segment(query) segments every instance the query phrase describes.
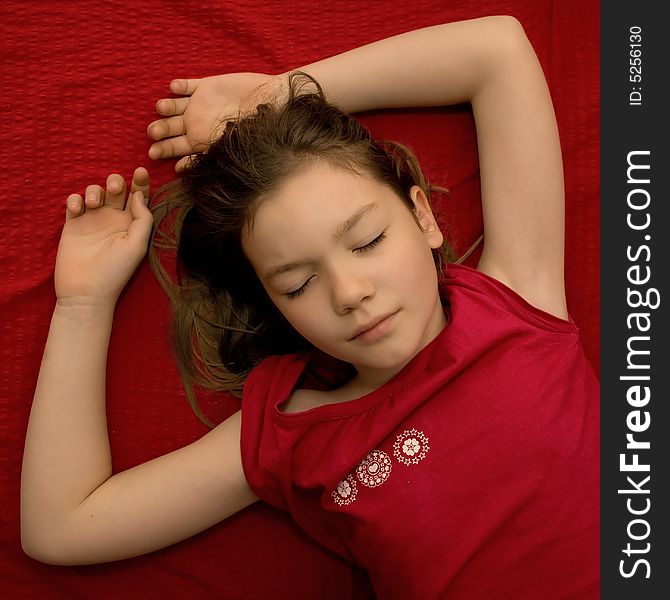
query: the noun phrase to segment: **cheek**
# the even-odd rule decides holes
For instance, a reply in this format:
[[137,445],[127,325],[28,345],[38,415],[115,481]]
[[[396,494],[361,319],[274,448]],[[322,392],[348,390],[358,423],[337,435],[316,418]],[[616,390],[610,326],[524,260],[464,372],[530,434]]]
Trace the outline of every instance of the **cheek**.
[[277,307],[294,329],[304,337],[313,342],[318,333],[323,331],[323,317],[312,303],[309,298],[301,296],[293,300],[285,300],[276,305]]
[[403,281],[421,282],[425,281],[427,276],[435,272],[434,261],[432,251],[425,238],[419,231],[415,232],[410,230],[393,247],[385,261],[391,273],[397,277],[400,273]]
[[386,280],[398,293],[403,295],[404,301],[413,306],[431,305],[438,288],[438,280],[433,255],[431,249],[423,239],[410,245],[409,240],[407,244],[396,253],[391,262],[392,266],[387,272]]

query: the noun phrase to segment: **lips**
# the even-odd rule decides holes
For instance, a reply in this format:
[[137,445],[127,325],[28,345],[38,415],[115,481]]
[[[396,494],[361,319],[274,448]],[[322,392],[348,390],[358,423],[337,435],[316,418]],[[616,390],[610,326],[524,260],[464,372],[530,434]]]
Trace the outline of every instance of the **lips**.
[[366,324],[361,326],[355,330],[354,334],[349,341],[353,340],[362,334],[366,332],[371,330],[385,320],[393,315],[395,315],[397,311],[390,313],[377,317],[370,321]]

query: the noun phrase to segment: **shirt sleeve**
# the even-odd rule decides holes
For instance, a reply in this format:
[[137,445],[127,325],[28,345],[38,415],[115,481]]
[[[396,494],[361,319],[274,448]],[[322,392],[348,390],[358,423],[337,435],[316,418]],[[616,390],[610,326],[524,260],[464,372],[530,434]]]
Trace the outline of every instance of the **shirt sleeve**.
[[241,450],[242,466],[249,486],[259,498],[282,510],[288,510],[281,483],[282,463],[282,456],[279,439],[271,417],[276,399],[277,385],[275,374],[281,371],[281,357],[268,357],[252,370],[245,383],[241,406]]

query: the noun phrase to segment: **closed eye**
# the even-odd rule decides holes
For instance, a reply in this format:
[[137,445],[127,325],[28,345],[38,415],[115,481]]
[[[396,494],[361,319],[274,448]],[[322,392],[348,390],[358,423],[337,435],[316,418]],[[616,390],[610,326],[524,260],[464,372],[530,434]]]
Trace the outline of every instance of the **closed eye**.
[[354,248],[354,252],[360,252],[358,253],[366,252],[370,250],[376,246],[387,237],[385,232],[382,232],[379,236],[367,244],[358,248]]
[[[382,242],[387,237],[385,232],[383,232],[370,242],[360,247],[352,249],[354,252],[359,253],[367,252]],[[310,282],[314,278],[312,276],[299,288],[295,290],[284,294],[287,298],[292,299],[302,295],[305,291]]]
[[299,296],[303,294],[305,290],[312,278],[311,276],[301,287],[296,290],[289,292],[287,292],[284,294],[287,298],[292,299]]

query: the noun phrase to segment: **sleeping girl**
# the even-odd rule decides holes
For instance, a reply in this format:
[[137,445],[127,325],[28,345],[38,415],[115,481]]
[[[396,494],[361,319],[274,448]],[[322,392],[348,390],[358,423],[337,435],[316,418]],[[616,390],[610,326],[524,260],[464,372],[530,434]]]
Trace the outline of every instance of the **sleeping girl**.
[[[584,355],[576,325],[567,311],[564,283],[564,192],[561,152],[552,103],[539,62],[519,22],[514,17],[494,16],[424,28],[380,41],[277,75],[241,73],[172,82],[178,97],[157,102],[161,118],[150,125],[151,158],[178,157],[179,180],[149,206],[149,173],[137,168],[128,191],[120,174],[69,197],[55,268],[56,303],[31,412],[22,473],[21,524],[23,548],[32,558],[60,566],[119,560],[154,551],[202,531],[260,499],[290,513],[300,527],[328,549],[367,569],[379,599],[597,599],[599,566],[598,383]],[[154,270],[172,301],[174,349],[193,408],[198,411],[191,383],[241,396],[241,409],[193,444],[113,476],[105,414],[106,355],[117,299],[149,248]],[[484,224],[483,250],[476,268],[466,267],[447,245],[433,212],[431,195],[443,189],[427,182],[413,153],[402,144],[378,141],[350,114],[373,109],[465,103],[471,103],[477,131]],[[171,245],[177,251],[177,281],[170,281],[156,252]]]

